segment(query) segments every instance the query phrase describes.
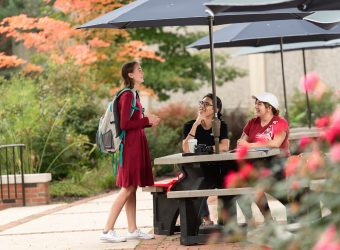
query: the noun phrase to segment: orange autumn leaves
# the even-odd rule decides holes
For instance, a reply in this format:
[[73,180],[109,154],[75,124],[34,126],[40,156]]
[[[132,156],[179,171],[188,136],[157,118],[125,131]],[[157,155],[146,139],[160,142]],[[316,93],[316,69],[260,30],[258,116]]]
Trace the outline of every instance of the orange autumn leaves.
[[117,54],[118,58],[116,59],[119,61],[124,61],[130,58],[141,58],[152,59],[157,60],[161,62],[165,62],[164,61],[163,57],[157,56],[155,52],[148,49],[146,45],[142,42],[137,40],[133,40],[125,44],[120,48],[122,48]]
[[[83,22],[90,19],[95,17],[98,15],[103,14],[109,11],[111,11],[122,6],[122,4],[117,1],[113,0],[71,0],[73,1],[67,0],[56,0],[53,6],[57,9],[61,11],[66,14],[72,14],[73,18],[80,22]],[[45,0],[46,4],[52,1],[50,0]]]
[[[55,19],[50,17],[32,18],[22,14],[22,15],[4,18],[0,23],[0,35],[21,43],[27,48],[48,55],[53,62],[61,64],[69,60],[73,60],[77,64],[83,67],[95,64],[101,61],[109,60],[108,54],[116,53],[116,60],[120,61],[145,58],[163,61],[154,51],[149,49],[142,41],[129,41],[129,36],[127,32],[123,31],[111,32],[111,36],[108,36],[108,32],[100,29],[82,30],[75,30],[73,26],[68,22]],[[123,4],[110,0],[56,0],[53,6],[56,11],[62,11],[69,16],[70,21],[80,24],[87,20],[111,10],[119,7]],[[22,59],[0,53],[0,68],[6,68],[17,67],[27,62]],[[117,50],[112,43],[112,35],[122,35],[128,41],[122,45],[119,45]],[[26,70],[36,70],[40,71],[42,67],[31,64]],[[46,4],[51,2],[46,0]]]
[[[83,44],[79,44],[77,41],[78,32],[72,28],[70,24],[66,22],[47,17],[39,18],[31,18],[24,15],[5,18],[0,24],[0,34],[12,39],[17,42],[21,42],[26,48],[35,50],[38,52],[48,54],[53,61],[57,63],[62,63],[69,59],[73,59],[77,64],[88,65],[104,58],[105,60],[105,55],[98,52],[92,48],[104,47],[108,47],[110,44],[100,40],[97,38]],[[8,64],[6,65],[2,65],[2,67],[19,66],[14,64]],[[23,65],[24,61],[18,61]],[[1,55],[3,59],[5,55]]]
[[0,53],[0,69],[2,68],[6,68],[17,67],[25,63],[26,61],[15,56],[8,56],[1,52]]

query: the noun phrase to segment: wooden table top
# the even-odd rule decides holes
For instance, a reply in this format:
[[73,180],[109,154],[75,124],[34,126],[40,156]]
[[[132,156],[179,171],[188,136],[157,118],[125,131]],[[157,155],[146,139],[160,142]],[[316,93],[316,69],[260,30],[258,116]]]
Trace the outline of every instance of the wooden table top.
[[[157,158],[155,158],[154,163],[156,165],[180,164],[190,163],[203,162],[212,162],[221,161],[236,160],[237,156],[235,152],[233,151],[227,151],[229,152],[224,152],[217,154],[200,155],[186,156],[182,156],[182,153],[179,153],[166,156]],[[253,150],[249,151],[245,158],[246,159],[266,158],[267,157],[278,155],[280,154],[280,149],[274,148],[273,149],[267,150]]]

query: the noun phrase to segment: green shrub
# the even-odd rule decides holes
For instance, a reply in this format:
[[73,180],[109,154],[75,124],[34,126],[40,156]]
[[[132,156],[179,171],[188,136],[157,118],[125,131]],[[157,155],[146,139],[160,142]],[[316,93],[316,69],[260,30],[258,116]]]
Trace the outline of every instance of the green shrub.
[[113,175],[112,163],[110,157],[104,157],[98,161],[97,166],[98,167],[88,170],[84,167],[76,166],[69,171],[67,178],[58,181],[52,182],[50,190],[50,195],[54,198],[65,200],[69,197],[85,197],[103,192],[112,190],[116,187],[115,184],[115,178]]
[[88,169],[94,168],[96,163],[93,152],[96,129],[101,111],[101,107],[91,86],[91,75],[79,71],[75,65],[67,64],[58,66],[51,64],[46,66],[45,72],[38,77],[34,79],[27,76],[13,75],[8,79],[0,78],[1,107],[0,116],[0,140],[2,144],[22,143],[26,145],[24,165],[28,173],[43,172],[51,172],[54,179],[64,179],[72,169],[78,167]]
[[49,188],[49,192],[52,198],[61,197],[85,197],[89,196],[95,193],[90,189],[92,188],[82,186],[77,183],[74,183],[72,180],[66,179],[67,180],[52,182]]
[[[182,132],[183,124],[188,121],[195,118],[196,111],[192,107],[181,104],[171,103],[154,112],[159,116],[162,121],[158,127],[145,130],[148,141],[150,151],[152,160],[152,164],[155,158],[164,156],[180,152],[182,152]],[[154,171],[157,176],[173,171],[173,166],[163,166],[158,168],[154,166]]]
[[241,137],[243,130],[243,129],[247,122],[248,118],[247,114],[243,112],[238,108],[235,108],[237,109],[227,112],[223,112],[222,119],[227,123],[228,127],[228,137],[230,141],[230,149],[232,149],[236,148],[237,144],[237,140]]
[[[306,102],[306,98],[305,94],[295,89],[295,92],[292,98],[292,102],[288,111],[289,111],[290,123],[290,127],[295,127],[308,126],[308,111]],[[334,91],[330,90],[324,94],[321,102],[313,96],[309,96],[309,100],[312,113],[311,112],[311,117],[312,125],[314,124],[316,119],[329,114],[333,111],[336,105],[340,100],[337,100],[335,94],[334,96]]]

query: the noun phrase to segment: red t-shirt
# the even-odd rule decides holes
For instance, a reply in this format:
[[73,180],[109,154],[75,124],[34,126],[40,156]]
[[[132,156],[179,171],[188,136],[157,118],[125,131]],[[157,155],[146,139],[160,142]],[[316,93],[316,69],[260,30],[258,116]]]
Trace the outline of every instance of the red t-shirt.
[[288,122],[283,118],[279,116],[273,116],[272,120],[265,126],[263,128],[261,125],[261,121],[259,117],[254,118],[249,121],[245,127],[243,131],[248,137],[248,142],[252,143],[259,142],[268,141],[273,139],[275,135],[283,132],[287,133],[284,140],[280,147],[285,153],[286,155],[290,155],[289,148],[289,143],[288,139],[289,133],[289,129]]

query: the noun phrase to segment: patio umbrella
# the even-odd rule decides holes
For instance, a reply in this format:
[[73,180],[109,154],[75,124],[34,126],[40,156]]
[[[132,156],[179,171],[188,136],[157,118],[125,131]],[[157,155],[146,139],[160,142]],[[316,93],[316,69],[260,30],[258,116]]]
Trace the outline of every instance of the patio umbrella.
[[[283,51],[292,51],[301,50],[302,52],[303,63],[304,75],[308,74],[307,73],[306,63],[305,50],[315,49],[319,49],[334,48],[340,46],[340,39],[335,39],[337,40],[332,40],[327,42],[321,41],[305,42],[286,44],[283,45]],[[267,45],[269,46],[255,47],[246,47],[239,50],[236,53],[232,54],[233,57],[253,54],[264,53],[276,53],[281,51],[280,46],[278,45]],[[311,128],[311,115],[312,111],[310,106],[308,92],[305,90],[307,109],[308,127]]]
[[211,9],[214,13],[236,11],[258,11],[278,9],[287,8],[297,8],[303,11],[312,11],[335,10],[340,10],[340,1],[334,0],[211,0],[213,1],[208,1],[204,4]]
[[297,8],[303,11],[316,12],[303,18],[323,28],[328,29],[332,28],[335,25],[340,22],[340,1],[336,0],[241,0],[212,0],[204,4],[214,12],[214,13],[240,11],[257,11],[272,10],[284,8]]
[[303,18],[306,20],[315,24],[325,29],[330,29],[340,22],[340,11],[318,11],[314,13]]
[[120,29],[144,27],[182,26],[191,25],[209,25],[210,51],[213,100],[215,116],[213,122],[213,131],[215,139],[215,144],[216,152],[219,152],[219,128],[220,124],[217,118],[215,72],[213,46],[212,26],[221,24],[265,20],[290,19],[304,16],[307,14],[296,9],[291,9],[267,11],[261,12],[223,13],[215,15],[204,6],[205,0],[138,0],[131,3],[88,22],[77,28],[115,28]]
[[[262,46],[276,44],[280,44],[282,49],[283,42],[288,43],[310,41],[325,41],[334,39],[340,37],[340,24],[330,30],[323,29],[309,22],[302,20],[276,20],[278,21],[260,22],[248,23],[232,24],[224,28],[214,32],[214,47],[218,48],[225,47],[258,46]],[[283,50],[280,48],[281,54],[282,76],[285,107],[285,117],[289,120],[287,105],[287,100],[284,69]],[[200,49],[208,48],[209,44],[206,36],[190,45],[188,47]]]

